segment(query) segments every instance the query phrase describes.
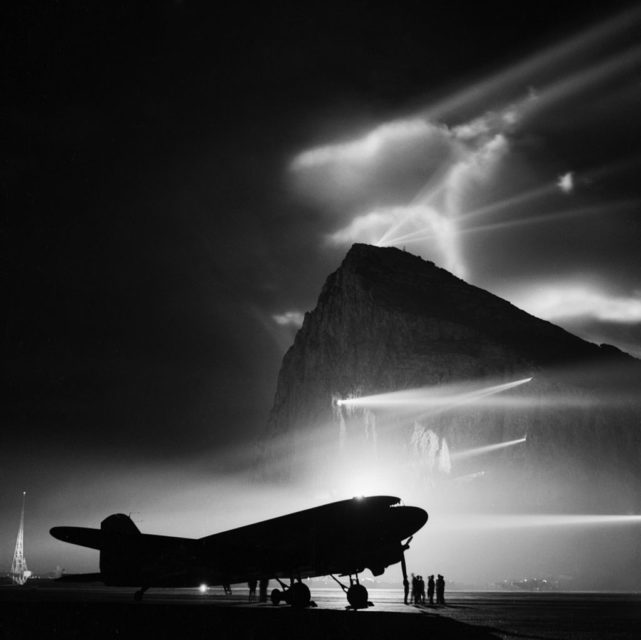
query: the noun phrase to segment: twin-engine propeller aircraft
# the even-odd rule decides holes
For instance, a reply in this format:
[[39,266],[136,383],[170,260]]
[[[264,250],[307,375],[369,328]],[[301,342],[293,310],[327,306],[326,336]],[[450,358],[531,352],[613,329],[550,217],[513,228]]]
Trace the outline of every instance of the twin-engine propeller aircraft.
[[[102,521],[100,529],[64,526],[51,528],[50,534],[61,541],[100,550],[100,573],[62,576],[65,581],[102,581],[105,585],[139,587],[134,596],[137,601],[151,587],[196,587],[202,584],[221,585],[259,580],[266,587],[268,579],[277,579],[282,589],[272,590],[271,599],[275,605],[282,600],[295,607],[301,608],[311,605],[311,593],[303,578],[330,575],[343,588],[351,607],[357,609],[369,606],[367,589],[359,583],[358,574],[367,568],[376,576],[381,575],[387,566],[400,562],[406,580],[405,552],[414,533],[426,523],[428,515],[421,507],[401,506],[399,497],[373,496],[340,501],[197,539],[142,534],[130,518],[122,514],[114,514]],[[349,577],[349,587],[339,581],[334,575]]]

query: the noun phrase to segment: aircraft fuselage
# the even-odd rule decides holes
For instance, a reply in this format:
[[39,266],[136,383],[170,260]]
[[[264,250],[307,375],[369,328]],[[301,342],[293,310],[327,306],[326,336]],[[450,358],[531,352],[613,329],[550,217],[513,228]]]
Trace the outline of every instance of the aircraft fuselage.
[[268,578],[294,579],[334,574],[356,575],[368,567],[374,575],[380,575],[386,567],[400,561],[403,553],[402,541],[410,537],[427,522],[427,513],[419,507],[400,506],[400,499],[389,496],[373,496],[332,503],[197,539],[142,534],[127,516],[116,514],[104,519],[99,530],[77,527],[54,527],[50,532],[55,538],[71,543],[100,550],[100,578],[105,584],[115,586],[170,587],[192,587],[205,583],[209,585],[230,584]]

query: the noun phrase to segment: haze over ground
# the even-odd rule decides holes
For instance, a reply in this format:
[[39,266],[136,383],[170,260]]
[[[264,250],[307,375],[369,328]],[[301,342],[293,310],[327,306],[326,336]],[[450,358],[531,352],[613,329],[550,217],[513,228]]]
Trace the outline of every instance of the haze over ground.
[[8,567],[17,530],[21,492],[28,490],[26,554],[34,570],[70,564],[76,556],[48,537],[47,528],[60,523],[94,526],[110,511],[131,511],[143,530],[196,536],[310,503],[307,495],[281,499],[272,490],[245,492],[246,452],[266,423],[281,360],[303,312],[312,308],[324,280],[354,241],[404,246],[470,281],[590,339],[610,342],[633,354],[641,354],[639,170],[641,149],[638,113],[641,89],[638,9],[622,3],[507,4],[413,3],[380,8],[361,1],[339,6],[243,5],[232,11],[189,2],[163,2],[150,7],[13,6],[3,21],[6,136],[2,193],[8,276],[3,420],[0,549]]

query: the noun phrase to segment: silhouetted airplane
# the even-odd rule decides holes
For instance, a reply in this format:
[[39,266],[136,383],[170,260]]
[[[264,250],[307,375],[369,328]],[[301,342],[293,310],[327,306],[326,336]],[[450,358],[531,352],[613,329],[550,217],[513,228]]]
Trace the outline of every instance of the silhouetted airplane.
[[[406,575],[404,554],[414,533],[426,523],[428,515],[421,507],[401,506],[399,497],[373,496],[340,501],[197,539],[142,534],[130,518],[123,514],[114,514],[102,521],[100,529],[76,527],[53,527],[49,533],[58,540],[100,550],[100,573],[62,576],[64,581],[102,581],[105,585],[141,587],[134,596],[138,601],[149,587],[196,587],[202,584],[220,585],[259,580],[277,579],[283,590],[273,589],[271,597],[275,605],[282,600],[296,607],[307,607],[311,602],[310,590],[302,578],[329,575],[345,590],[349,604],[354,608],[365,608],[369,605],[367,589],[358,581],[358,574],[367,568],[376,576],[381,575],[387,566],[401,561],[404,579]],[[349,587],[340,582],[333,574],[349,577]]]

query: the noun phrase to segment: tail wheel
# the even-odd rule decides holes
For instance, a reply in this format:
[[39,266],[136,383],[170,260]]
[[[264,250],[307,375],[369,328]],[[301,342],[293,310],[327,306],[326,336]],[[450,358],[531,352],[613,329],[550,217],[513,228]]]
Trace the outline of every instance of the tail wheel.
[[271,601],[273,605],[279,605],[282,597],[282,592],[278,589],[276,588],[272,590],[270,597]]
[[347,591],[347,599],[351,607],[355,609],[368,608],[368,593],[366,588],[361,584],[357,583],[351,585]]
[[296,582],[289,588],[289,602],[293,608],[304,608],[309,606],[311,601],[311,594],[307,585],[301,582]]

